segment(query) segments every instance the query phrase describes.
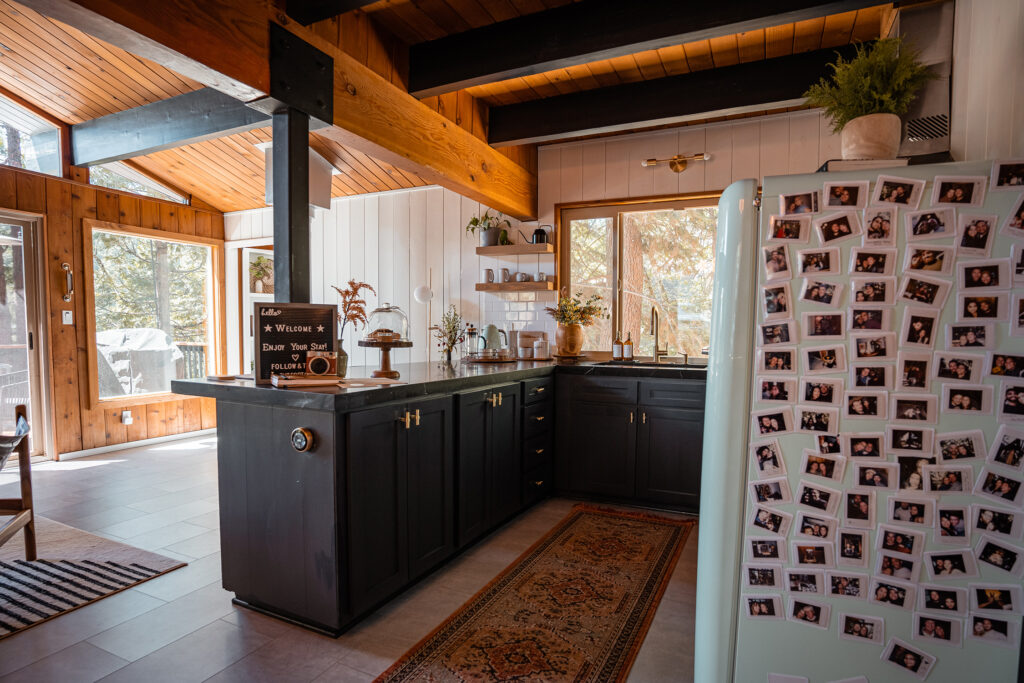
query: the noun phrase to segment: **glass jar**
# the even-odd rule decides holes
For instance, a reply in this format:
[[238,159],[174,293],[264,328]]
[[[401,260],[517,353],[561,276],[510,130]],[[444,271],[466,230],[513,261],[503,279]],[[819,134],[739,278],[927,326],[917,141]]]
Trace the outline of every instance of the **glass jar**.
[[384,305],[373,310],[369,315],[364,340],[375,342],[409,342],[409,323],[407,315],[398,307],[385,303]]

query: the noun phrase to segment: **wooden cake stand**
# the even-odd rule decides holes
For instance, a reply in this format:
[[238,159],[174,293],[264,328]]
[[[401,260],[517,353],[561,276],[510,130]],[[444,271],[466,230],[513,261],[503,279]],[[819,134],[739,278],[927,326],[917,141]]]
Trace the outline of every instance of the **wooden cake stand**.
[[398,379],[401,374],[397,371],[392,369],[390,358],[390,350],[393,348],[411,348],[414,342],[407,340],[385,341],[381,341],[369,339],[358,340],[358,347],[377,348],[381,350],[381,365],[379,369],[372,372],[372,377],[377,378],[383,378]]

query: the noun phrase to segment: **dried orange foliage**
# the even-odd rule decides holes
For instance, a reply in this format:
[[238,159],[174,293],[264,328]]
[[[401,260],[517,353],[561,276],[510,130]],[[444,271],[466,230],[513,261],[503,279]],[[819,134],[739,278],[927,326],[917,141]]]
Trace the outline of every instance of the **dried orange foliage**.
[[367,325],[367,315],[365,310],[366,302],[361,295],[361,291],[365,289],[376,295],[373,287],[367,283],[359,282],[352,279],[344,289],[331,285],[342,299],[339,308],[338,320],[341,324],[339,337],[343,337],[345,326],[351,322],[354,329],[358,329],[359,325]]

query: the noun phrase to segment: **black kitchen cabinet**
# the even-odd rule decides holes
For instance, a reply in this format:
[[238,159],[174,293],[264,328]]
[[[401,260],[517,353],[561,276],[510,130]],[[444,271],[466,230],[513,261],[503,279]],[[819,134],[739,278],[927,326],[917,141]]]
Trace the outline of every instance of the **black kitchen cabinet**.
[[640,406],[641,417],[636,466],[636,495],[640,500],[665,504],[694,510],[699,509],[699,500],[703,430],[703,411],[673,408]]
[[634,495],[636,451],[636,408],[632,405],[578,401],[573,401],[566,429],[568,445],[559,448],[559,452],[567,451],[569,456],[569,479],[571,490],[619,497],[630,497]]

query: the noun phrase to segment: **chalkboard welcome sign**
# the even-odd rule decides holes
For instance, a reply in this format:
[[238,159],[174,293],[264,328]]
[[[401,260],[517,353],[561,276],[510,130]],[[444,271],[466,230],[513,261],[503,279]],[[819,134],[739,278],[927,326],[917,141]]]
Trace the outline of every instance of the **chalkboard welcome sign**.
[[255,352],[255,380],[257,384],[270,384],[272,373],[305,373],[306,355],[309,351],[336,352],[336,321],[337,309],[336,305],[262,302],[254,302],[256,326],[254,330]]

